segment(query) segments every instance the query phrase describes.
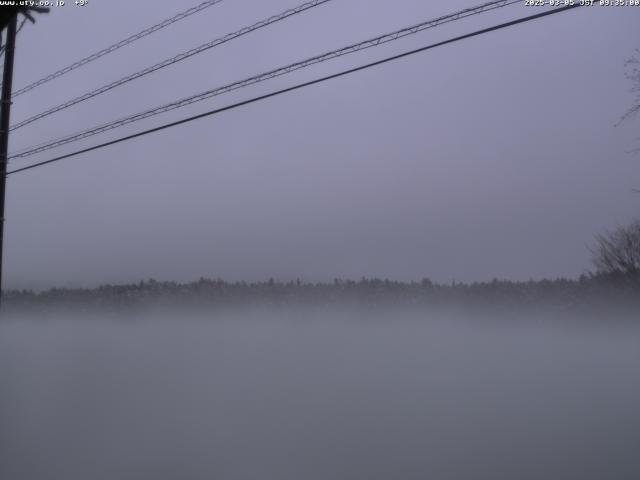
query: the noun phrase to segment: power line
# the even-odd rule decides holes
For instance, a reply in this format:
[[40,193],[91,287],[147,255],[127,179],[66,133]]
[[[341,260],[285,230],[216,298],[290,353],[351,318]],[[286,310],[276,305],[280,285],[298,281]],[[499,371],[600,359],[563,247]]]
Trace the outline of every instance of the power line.
[[396,40],[436,26],[520,2],[522,0],[502,0],[487,3],[433,19],[408,27],[316,56],[254,76],[203,92],[123,118],[74,134],[59,138],[36,146],[28,147],[24,150],[11,155],[9,159],[23,158],[120,127],[135,122],[220,95],[274,78],[319,63]]
[[[196,95],[192,98],[179,100],[177,108],[246,86],[278,76],[319,62],[391,41],[444,23],[509,5],[515,3],[520,3],[520,0],[503,0],[491,2],[448,15],[372,39],[315,57],[238,82]],[[205,44],[190,51],[172,58],[76,98],[62,104],[16,124],[11,129],[16,129],[105,92],[123,84],[200,52],[208,48],[210,44]],[[320,2],[317,1],[298,7],[299,11],[290,13],[287,16],[315,6],[329,0],[324,0]],[[150,112],[146,111],[142,118],[148,118]],[[165,112],[164,107],[159,107],[161,113]],[[182,104],[183,100],[190,100],[187,104]],[[278,19],[286,18],[281,14],[282,18],[272,17]],[[211,43],[219,41],[215,40]]]
[[85,65],[94,61],[103,56],[113,52],[125,46],[179,21],[204,10],[223,1],[224,0],[207,0],[196,6],[188,9],[165,20],[128,37],[114,44],[73,63],[30,84],[14,92],[13,97],[18,96]]
[[68,101],[17,123],[11,127],[11,130],[15,130],[55,113],[92,98],[144,76],[173,64],[181,61],[259,29],[326,3],[332,0],[312,0],[249,26],[211,41],[162,61],[151,66],[74,98]]
[[479,30],[429,45],[346,70],[259,96],[176,121],[100,144],[23,167],[10,171],[5,175],[10,175],[28,170],[112,145],[160,131],[166,129],[220,113],[296,90],[380,65],[435,48],[501,29],[580,7],[579,3],[550,10]]

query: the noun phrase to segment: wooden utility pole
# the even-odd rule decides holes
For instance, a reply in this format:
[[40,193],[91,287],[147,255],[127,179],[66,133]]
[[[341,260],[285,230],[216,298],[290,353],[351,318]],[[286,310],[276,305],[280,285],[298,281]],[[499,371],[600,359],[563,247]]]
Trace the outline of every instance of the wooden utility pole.
[[17,13],[9,21],[7,25],[7,31],[4,55],[4,65],[2,89],[0,103],[0,306],[2,301],[2,280],[4,227],[5,195],[7,163],[12,89],[13,70],[16,32],[17,22]]

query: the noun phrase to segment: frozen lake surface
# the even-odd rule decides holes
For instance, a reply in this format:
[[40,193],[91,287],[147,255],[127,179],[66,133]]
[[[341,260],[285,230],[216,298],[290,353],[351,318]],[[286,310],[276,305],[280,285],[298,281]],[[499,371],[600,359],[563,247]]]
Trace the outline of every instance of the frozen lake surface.
[[579,323],[523,318],[488,321],[471,315],[433,314],[388,309],[382,310],[273,309],[267,310],[239,310],[209,314],[177,314],[173,319],[150,313],[124,318],[100,318],[91,314],[70,318],[12,318],[0,324],[0,476],[3,480],[256,479],[292,480],[381,479],[594,479],[637,480],[640,476],[640,325]]

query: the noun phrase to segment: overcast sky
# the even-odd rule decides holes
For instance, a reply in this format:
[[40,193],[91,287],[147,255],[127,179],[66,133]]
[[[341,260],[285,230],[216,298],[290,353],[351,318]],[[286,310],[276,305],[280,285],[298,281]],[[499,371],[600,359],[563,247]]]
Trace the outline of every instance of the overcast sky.
[[[575,276],[590,269],[588,245],[599,231],[626,223],[639,213],[640,157],[627,152],[638,145],[639,119],[614,127],[633,99],[623,66],[640,42],[640,7],[585,7],[457,43],[148,136],[8,177],[5,235],[5,279],[7,288],[92,285],[148,279],[189,281],[204,276],[231,280],[300,279],[311,281],[372,276],[409,280],[425,277],[442,282]],[[10,152],[326,51],[480,3],[469,0],[336,0],[197,56],[14,132],[10,141]],[[36,25],[26,24],[18,36],[14,82],[15,89],[196,4],[198,0],[172,1],[89,0],[87,7],[68,5],[38,17]],[[302,3],[295,0],[227,0],[14,100],[13,123],[180,52]],[[519,4],[443,26],[119,129],[107,134],[9,164],[12,168],[203,111],[541,10]]]

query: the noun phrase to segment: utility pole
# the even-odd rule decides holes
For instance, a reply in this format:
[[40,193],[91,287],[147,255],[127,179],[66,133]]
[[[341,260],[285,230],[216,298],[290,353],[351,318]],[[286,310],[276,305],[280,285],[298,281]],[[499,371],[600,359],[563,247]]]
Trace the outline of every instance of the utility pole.
[[0,103],[0,307],[2,300],[2,280],[4,227],[5,195],[7,163],[10,119],[14,57],[17,20],[17,13],[9,21],[7,28],[7,35],[4,54],[5,54],[2,89]]

